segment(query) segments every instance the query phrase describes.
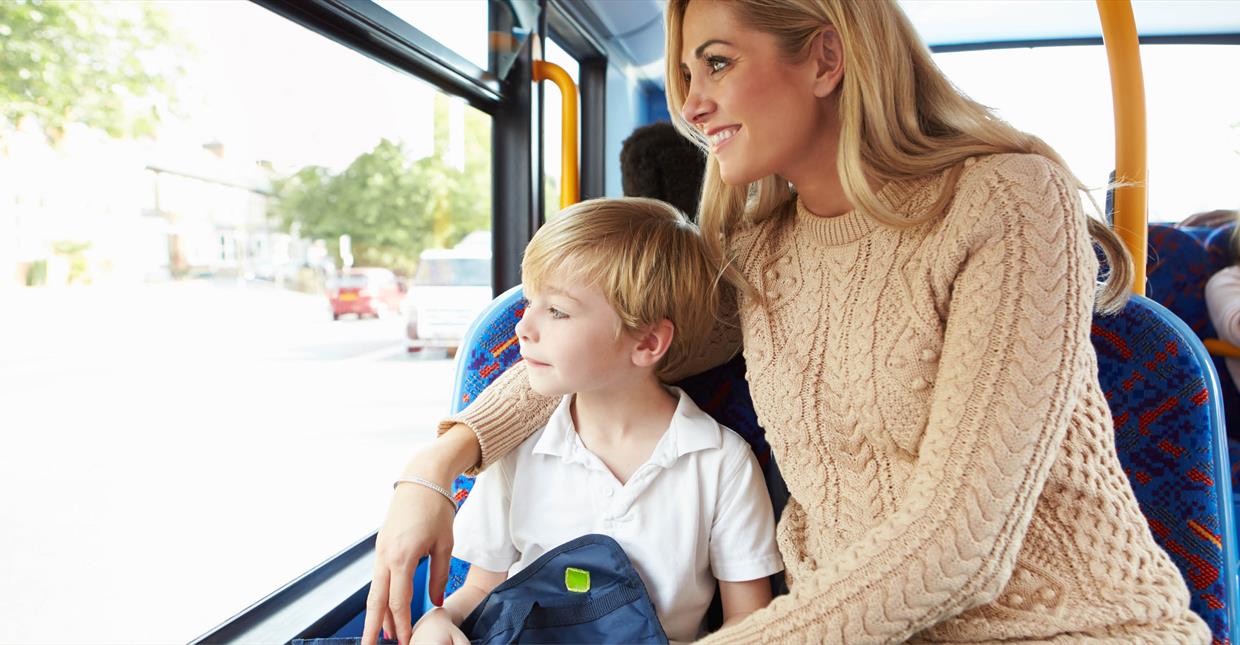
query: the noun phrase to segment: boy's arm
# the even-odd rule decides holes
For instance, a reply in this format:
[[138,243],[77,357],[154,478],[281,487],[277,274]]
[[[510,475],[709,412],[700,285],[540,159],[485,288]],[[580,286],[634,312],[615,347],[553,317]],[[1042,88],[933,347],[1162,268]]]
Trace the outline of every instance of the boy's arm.
[[723,581],[719,582],[724,621],[722,627],[739,621],[751,613],[766,606],[772,599],[771,584],[769,578],[763,578],[739,582],[731,582]]
[[443,607],[455,625],[459,626],[493,589],[508,578],[507,572],[492,572],[477,566],[471,566],[461,587],[452,595],[444,601]]
[[507,578],[507,574],[489,571],[472,565],[463,585],[438,608],[433,608],[422,616],[414,627],[409,643],[433,645],[466,645],[469,641],[468,636],[461,631],[459,626],[488,594],[496,586]]

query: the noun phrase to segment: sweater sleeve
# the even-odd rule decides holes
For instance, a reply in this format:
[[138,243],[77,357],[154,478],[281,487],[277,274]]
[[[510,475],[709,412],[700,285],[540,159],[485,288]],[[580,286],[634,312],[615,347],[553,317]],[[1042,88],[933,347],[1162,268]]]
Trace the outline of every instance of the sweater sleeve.
[[991,158],[975,165],[961,178],[950,217],[960,218],[953,261],[956,270],[938,373],[914,472],[907,493],[893,513],[810,574],[799,576],[792,590],[738,624],[705,638],[708,643],[805,642],[857,643],[900,642],[925,629],[997,597],[1010,577],[1025,533],[1086,378],[1097,265],[1078,197],[1052,164],[1040,157],[1012,155]]
[[[464,410],[439,422],[438,433],[442,434],[459,422],[466,425],[478,436],[481,452],[481,462],[466,473],[475,475],[519,445],[536,430],[545,425],[561,399],[539,395],[530,388],[524,362],[520,360],[488,387]],[[692,353],[681,365],[665,376],[664,381],[674,382],[726,362],[736,354],[740,346],[740,334],[735,291],[729,287],[723,287],[720,315],[709,336],[700,343],[695,344]]]

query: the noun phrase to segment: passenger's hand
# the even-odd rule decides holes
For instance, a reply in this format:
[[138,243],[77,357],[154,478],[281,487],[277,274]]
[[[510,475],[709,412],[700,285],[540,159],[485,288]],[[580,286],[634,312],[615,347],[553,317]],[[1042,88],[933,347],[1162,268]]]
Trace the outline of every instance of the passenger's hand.
[[414,628],[411,643],[419,645],[469,645],[470,641],[458,626],[454,624],[444,609],[440,608],[435,608],[424,614]]
[[375,570],[366,605],[366,615],[362,645],[376,645],[380,627],[402,645],[409,645],[412,631],[410,608],[413,593],[412,578],[421,557],[429,555],[428,593],[436,606],[442,605],[453,543],[452,530],[454,508],[442,495],[424,486],[406,483],[400,485],[394,493],[383,525],[377,536]]

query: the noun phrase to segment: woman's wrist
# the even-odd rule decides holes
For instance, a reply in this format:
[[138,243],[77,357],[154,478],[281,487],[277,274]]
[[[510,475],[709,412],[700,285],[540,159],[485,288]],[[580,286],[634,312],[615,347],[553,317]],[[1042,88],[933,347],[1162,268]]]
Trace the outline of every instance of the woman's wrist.
[[476,464],[480,458],[480,449],[477,438],[468,426],[459,423],[445,432],[428,447],[409,462],[402,473],[402,477],[417,477],[429,480],[447,488],[457,476]]

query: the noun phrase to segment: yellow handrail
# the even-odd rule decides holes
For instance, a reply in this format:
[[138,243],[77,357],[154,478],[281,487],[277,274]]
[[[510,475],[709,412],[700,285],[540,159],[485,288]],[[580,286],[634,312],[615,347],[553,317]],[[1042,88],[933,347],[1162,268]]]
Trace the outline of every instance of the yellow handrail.
[[1208,338],[1203,340],[1203,343],[1211,355],[1232,358],[1240,358],[1240,348],[1220,339]]
[[575,84],[565,70],[556,64],[541,60],[534,60],[532,78],[536,82],[547,80],[554,81],[562,95],[561,178],[560,207],[565,208],[579,201],[579,188],[577,158],[577,90]]
[[1145,94],[1137,33],[1130,0],[1096,0],[1100,17],[1110,70],[1115,122],[1116,182],[1123,185],[1115,190],[1113,227],[1130,252],[1134,265],[1132,291],[1140,296],[1145,294],[1147,234],[1147,159]]

